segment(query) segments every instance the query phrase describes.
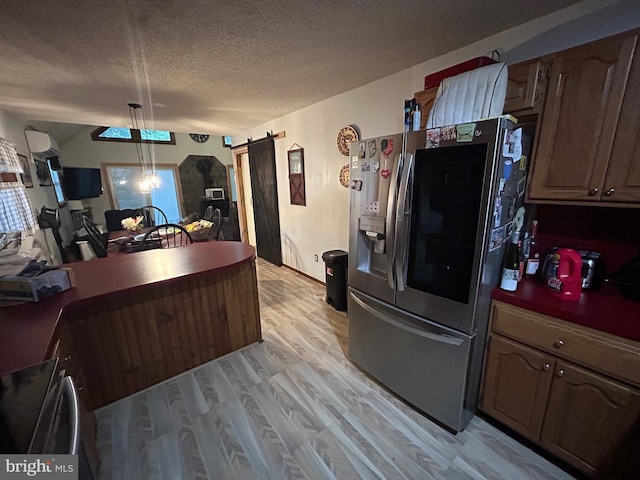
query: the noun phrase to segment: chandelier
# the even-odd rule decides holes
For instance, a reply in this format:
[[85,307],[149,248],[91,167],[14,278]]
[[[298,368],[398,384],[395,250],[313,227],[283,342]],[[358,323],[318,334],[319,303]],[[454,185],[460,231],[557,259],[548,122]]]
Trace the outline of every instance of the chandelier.
[[[155,168],[155,163],[151,154],[150,142],[146,141],[148,158],[150,165],[148,169],[144,155],[144,149],[142,143],[142,132],[147,130],[144,112],[141,105],[136,103],[129,103],[128,105],[133,130],[137,130],[140,136],[140,141],[135,142],[138,161],[141,173],[138,184],[140,193],[149,193],[151,189],[160,187],[160,180]],[[151,171],[149,174],[149,168]]]

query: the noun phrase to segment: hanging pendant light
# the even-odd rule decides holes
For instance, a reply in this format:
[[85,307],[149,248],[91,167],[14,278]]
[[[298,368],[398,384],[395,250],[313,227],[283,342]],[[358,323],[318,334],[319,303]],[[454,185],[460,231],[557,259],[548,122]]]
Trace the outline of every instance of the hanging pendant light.
[[[151,151],[150,143],[147,142],[147,147],[148,157],[150,161],[151,173],[148,173],[148,169],[144,157],[144,150],[141,143],[135,142],[138,161],[140,169],[140,179],[138,183],[140,193],[149,193],[151,189],[160,187],[160,180],[155,168]],[[147,131],[144,113],[141,105],[136,103],[128,103],[133,130],[138,130],[142,142],[142,132]],[[139,116],[142,124],[141,126],[138,118]]]

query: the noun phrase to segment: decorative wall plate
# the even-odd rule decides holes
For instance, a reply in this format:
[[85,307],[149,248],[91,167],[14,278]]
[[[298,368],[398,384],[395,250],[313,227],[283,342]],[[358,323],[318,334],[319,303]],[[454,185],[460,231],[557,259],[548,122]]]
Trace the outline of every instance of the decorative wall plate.
[[340,181],[341,185],[345,187],[349,187],[350,181],[350,169],[348,164],[341,166],[340,175]]
[[345,126],[338,131],[337,140],[337,147],[342,156],[348,157],[350,152],[349,147],[351,142],[359,141],[358,134],[354,128],[350,126]]

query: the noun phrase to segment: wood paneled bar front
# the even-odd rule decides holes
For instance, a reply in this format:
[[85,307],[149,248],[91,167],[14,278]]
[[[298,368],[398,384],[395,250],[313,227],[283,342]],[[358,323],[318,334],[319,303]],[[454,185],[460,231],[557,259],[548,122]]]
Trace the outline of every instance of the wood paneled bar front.
[[178,248],[152,250],[125,255],[117,255],[68,265],[75,277],[76,287],[40,302],[0,308],[0,374],[10,372],[42,361],[70,348],[74,363],[80,366],[90,405],[94,409],[129,395],[199,365],[262,339],[260,323],[254,248],[240,242],[202,242]]

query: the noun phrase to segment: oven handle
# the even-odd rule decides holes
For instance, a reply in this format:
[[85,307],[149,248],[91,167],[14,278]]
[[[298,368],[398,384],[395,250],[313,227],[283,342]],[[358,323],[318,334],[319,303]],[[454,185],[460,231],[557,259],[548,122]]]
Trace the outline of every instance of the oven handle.
[[69,454],[77,454],[78,450],[80,429],[79,406],[78,399],[74,383],[71,376],[65,376],[62,380],[62,392],[68,396],[68,404],[71,426],[71,436],[69,444]]

